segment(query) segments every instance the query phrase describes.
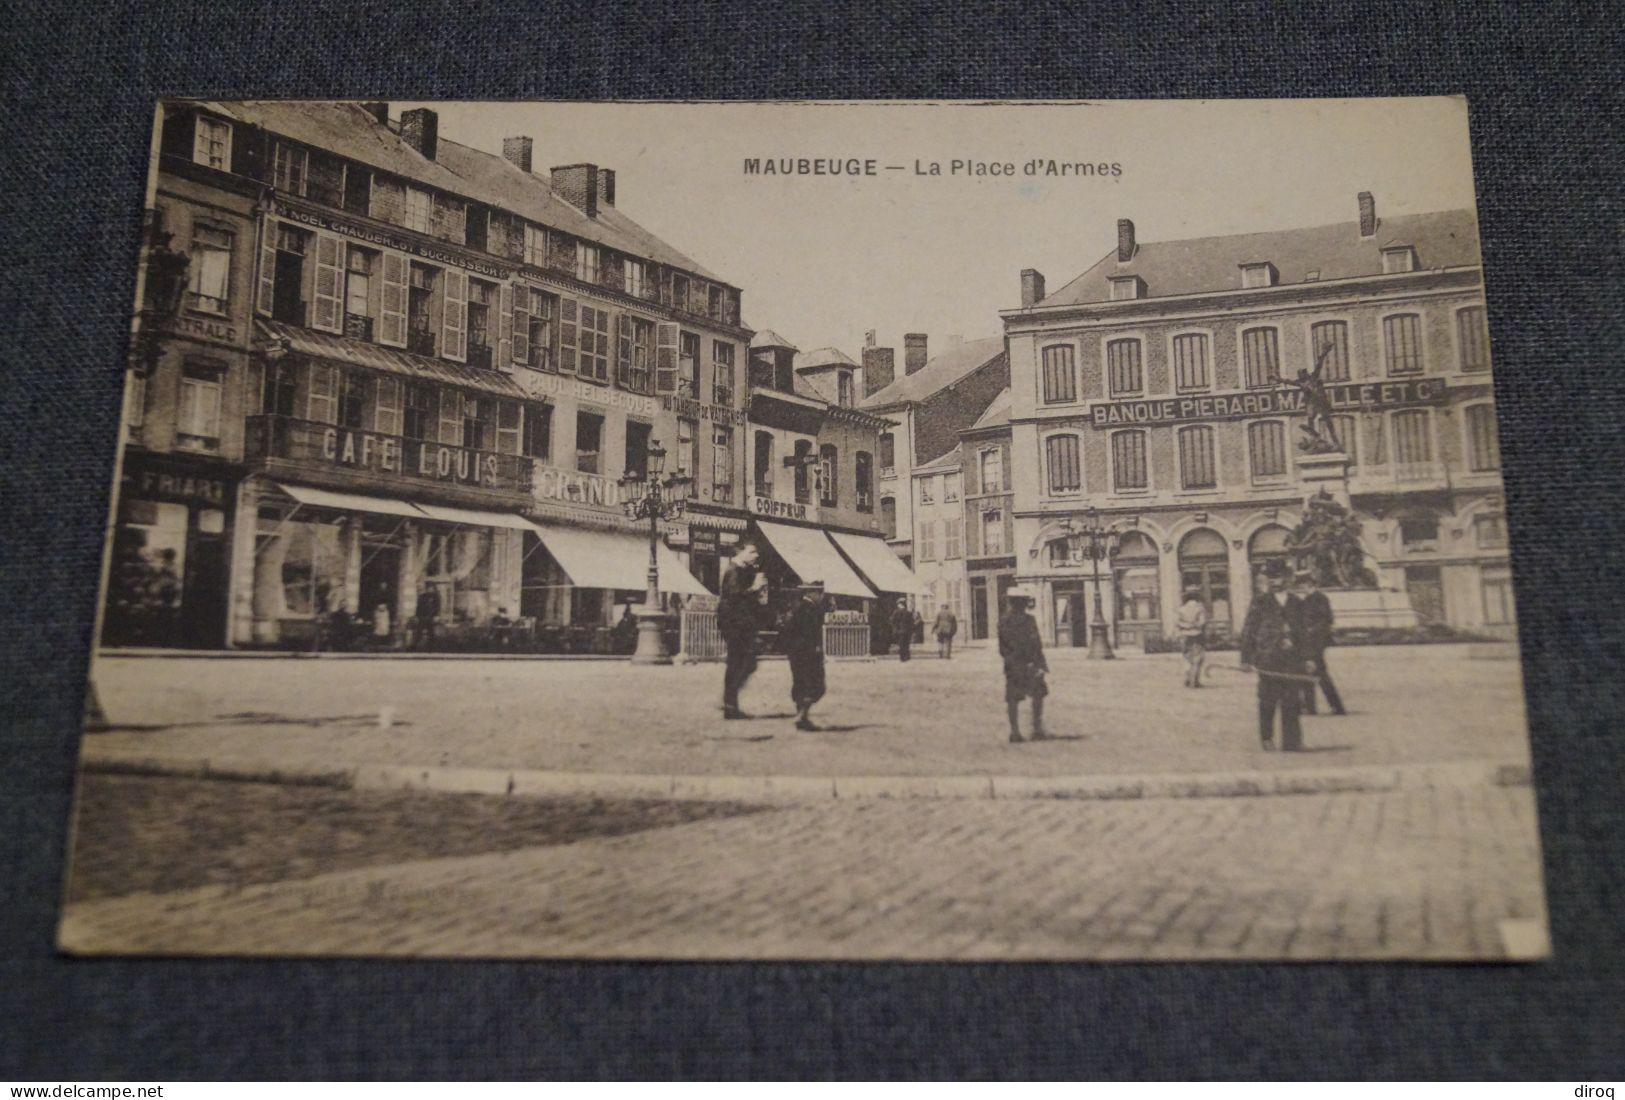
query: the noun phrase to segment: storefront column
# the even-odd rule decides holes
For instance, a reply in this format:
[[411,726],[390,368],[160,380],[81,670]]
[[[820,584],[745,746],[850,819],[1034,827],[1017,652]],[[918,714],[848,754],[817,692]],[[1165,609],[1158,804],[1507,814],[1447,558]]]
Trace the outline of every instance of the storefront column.
[[1227,539],[1232,617],[1231,631],[1234,638],[1239,636],[1254,595],[1254,584],[1246,540],[1231,537]]
[[284,612],[282,575],[287,540],[281,531],[262,540],[256,535],[254,541],[256,545],[252,575],[252,640],[255,644],[274,645],[280,641],[280,620]]
[[229,574],[229,618],[228,643],[232,645],[247,645],[256,642],[255,617],[256,550],[258,540],[258,512],[261,493],[257,482],[251,478],[240,483],[234,517]]
[[344,548],[345,562],[342,597],[342,606],[353,616],[360,618],[363,613],[360,603],[360,576],[363,553],[362,538],[363,517],[359,514],[351,514],[344,520],[342,536]]
[[1160,613],[1163,639],[1177,638],[1177,627],[1178,611],[1184,600],[1184,595],[1176,542],[1165,539],[1159,546],[1159,559]]
[[400,534],[402,545],[400,554],[396,589],[397,603],[394,612],[396,624],[403,624],[416,614],[416,602],[418,579],[419,538],[417,525],[411,521],[405,521],[402,525]]

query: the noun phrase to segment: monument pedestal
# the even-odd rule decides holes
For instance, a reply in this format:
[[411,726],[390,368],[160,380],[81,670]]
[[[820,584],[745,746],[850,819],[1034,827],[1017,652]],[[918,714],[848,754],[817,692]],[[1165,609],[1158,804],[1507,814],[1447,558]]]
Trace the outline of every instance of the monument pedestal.
[[[1410,605],[1407,592],[1395,589],[1373,588],[1325,588],[1325,592],[1331,604],[1337,629],[1367,629],[1415,628],[1420,622],[1418,614]],[[1345,509],[1353,512],[1348,485],[1348,456],[1340,450],[1320,453],[1300,453],[1295,456],[1299,479],[1309,498],[1325,493]]]
[[1340,451],[1319,453],[1299,453],[1294,457],[1300,483],[1311,493],[1328,492],[1342,507],[1351,509],[1347,472],[1349,463],[1348,456]]

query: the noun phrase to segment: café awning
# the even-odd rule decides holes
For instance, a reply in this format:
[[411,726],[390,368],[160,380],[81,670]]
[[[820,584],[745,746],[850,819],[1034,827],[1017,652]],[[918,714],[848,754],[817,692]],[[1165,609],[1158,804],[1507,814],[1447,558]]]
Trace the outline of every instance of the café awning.
[[[643,591],[646,585],[649,554],[647,537],[574,527],[544,525],[526,521],[576,587]],[[683,561],[662,542],[658,542],[656,552],[660,592],[687,595],[711,595],[704,585],[692,576]]]
[[826,593],[872,599],[876,594],[850,567],[837,551],[822,529],[787,525],[757,520],[758,528],[779,555],[803,582],[823,581]]
[[423,511],[429,518],[472,526],[502,528],[522,530],[535,530],[535,525],[523,517],[516,514],[445,506],[426,503],[414,505]]
[[404,500],[337,491],[277,481],[277,488],[302,505],[349,511],[369,512],[419,520],[427,518],[427,512]]
[[880,536],[868,536],[842,532],[830,532],[831,537],[867,580],[879,591],[915,595],[926,591],[926,585],[896,555]]

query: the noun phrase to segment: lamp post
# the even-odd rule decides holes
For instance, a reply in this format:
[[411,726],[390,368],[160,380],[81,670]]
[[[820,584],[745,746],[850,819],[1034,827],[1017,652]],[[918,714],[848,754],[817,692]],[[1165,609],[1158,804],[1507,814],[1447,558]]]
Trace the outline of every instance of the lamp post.
[[143,303],[137,314],[137,324],[134,346],[136,368],[149,376],[155,369],[162,355],[166,337],[161,327],[176,317],[186,289],[190,256],[170,247],[174,234],[163,231],[158,210],[149,211],[144,243]]
[[672,658],[666,647],[665,633],[670,617],[662,608],[659,597],[657,546],[660,535],[658,525],[661,520],[673,521],[684,513],[686,494],[693,479],[687,475],[671,474],[661,479],[666,453],[657,440],[652,440],[646,454],[646,469],[642,473],[629,471],[618,481],[623,489],[637,491],[622,504],[627,517],[634,520],[647,518],[649,525],[649,559],[645,605],[637,612],[638,632],[636,648],[631,658],[633,664],[671,664]]
[[1083,523],[1071,519],[1066,526],[1069,549],[1074,560],[1086,556],[1093,562],[1093,613],[1090,625],[1089,659],[1109,660],[1115,657],[1109,638],[1108,626],[1104,618],[1100,585],[1102,560],[1108,563],[1116,556],[1123,533],[1137,525],[1137,516],[1119,523],[1103,524],[1095,507],[1091,506],[1086,510]]

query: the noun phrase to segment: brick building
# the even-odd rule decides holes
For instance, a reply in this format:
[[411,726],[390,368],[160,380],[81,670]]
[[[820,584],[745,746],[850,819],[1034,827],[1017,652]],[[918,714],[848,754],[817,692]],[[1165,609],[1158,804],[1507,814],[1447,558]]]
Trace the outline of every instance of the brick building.
[[1359,194],[1356,221],[1310,228],[1155,243],[1138,242],[1134,224],[1120,220],[1118,248],[1053,294],[1037,271],[1022,272],[1022,306],[1003,313],[1012,366],[1011,437],[1017,577],[1041,588],[1040,623],[1052,644],[1084,644],[1088,566],[1068,555],[1065,525],[1089,507],[1129,529],[1112,569],[1108,614],[1120,645],[1170,634],[1182,587],[1196,588],[1220,628],[1239,629],[1259,567],[1281,554],[1313,480],[1296,444],[1304,395],[1285,383],[1326,351],[1324,374],[1348,473],[1334,480],[1362,521],[1367,563],[1385,588],[1403,593],[1420,619],[1484,633],[1510,633],[1514,622],[1476,218],[1465,210],[1382,218],[1370,193]]
[[508,138],[501,158],[440,138],[435,111],[413,110],[392,121],[385,104],[170,102],[163,107],[153,217],[191,257],[189,294],[165,327],[163,353],[132,370],[121,513],[109,600],[110,641],[121,568],[133,577],[179,543],[182,608],[196,595],[197,644],[305,644],[334,610],[388,620],[393,643],[425,590],[435,592],[443,635],[480,627],[502,612],[590,639],[612,621],[617,600],[637,598],[647,560],[647,544],[623,514],[621,475],[641,473],[656,442],[695,483],[689,518],[661,546],[663,590],[699,595],[716,576],[718,547],[747,529],[743,500],[747,346],[739,290],[649,234],[618,209],[614,170],[580,163],[534,172],[530,137]]

